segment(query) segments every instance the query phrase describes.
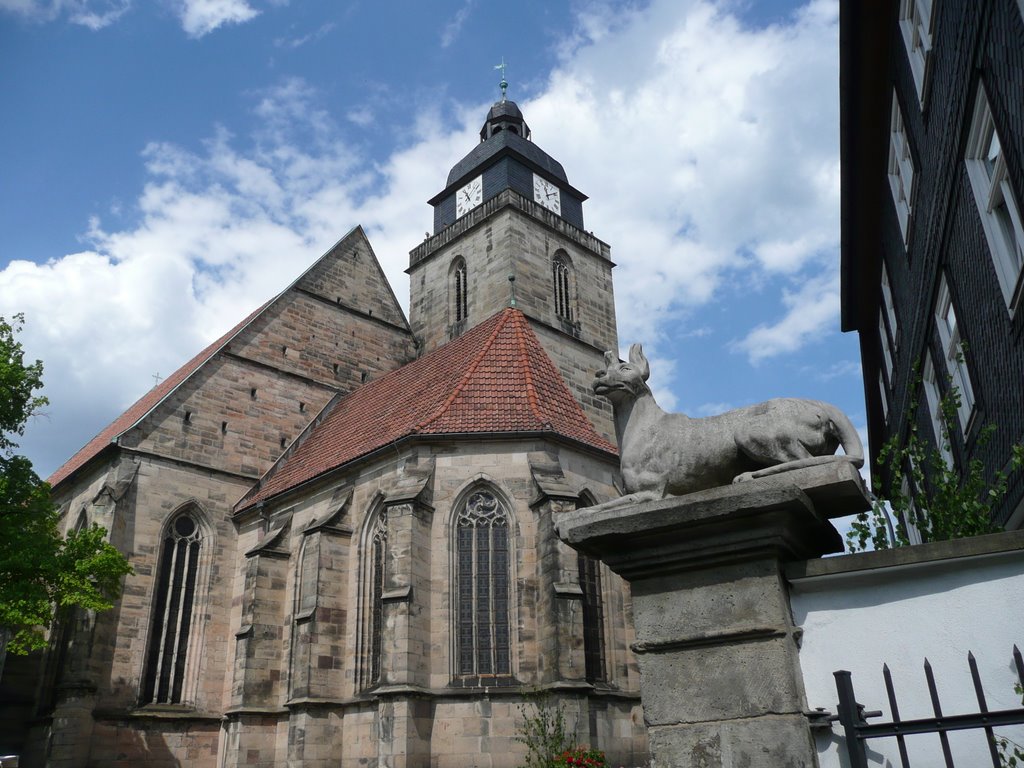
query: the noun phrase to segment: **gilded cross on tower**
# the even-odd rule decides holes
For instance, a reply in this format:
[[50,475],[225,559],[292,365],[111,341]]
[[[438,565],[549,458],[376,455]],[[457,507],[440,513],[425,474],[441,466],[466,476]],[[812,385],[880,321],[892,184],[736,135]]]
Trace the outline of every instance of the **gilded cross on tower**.
[[503,56],[500,65],[495,65],[495,69],[501,70],[502,77],[499,86],[501,88],[502,96],[501,100],[502,102],[506,101],[506,93],[508,85],[505,74],[506,66]]

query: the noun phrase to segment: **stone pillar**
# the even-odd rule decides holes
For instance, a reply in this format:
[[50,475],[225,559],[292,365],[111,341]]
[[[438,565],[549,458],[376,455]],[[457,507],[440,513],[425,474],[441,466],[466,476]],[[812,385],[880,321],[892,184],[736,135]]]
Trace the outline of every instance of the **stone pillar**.
[[782,566],[785,561],[810,558],[842,550],[842,539],[827,519],[859,511],[869,506],[859,475],[849,462],[842,461],[733,485],[608,511],[578,510],[558,520],[559,535],[575,548],[599,558],[631,584],[637,641],[633,648],[639,662],[643,708],[656,768],[774,768],[818,765],[808,721],[798,657],[799,631],[793,624]]

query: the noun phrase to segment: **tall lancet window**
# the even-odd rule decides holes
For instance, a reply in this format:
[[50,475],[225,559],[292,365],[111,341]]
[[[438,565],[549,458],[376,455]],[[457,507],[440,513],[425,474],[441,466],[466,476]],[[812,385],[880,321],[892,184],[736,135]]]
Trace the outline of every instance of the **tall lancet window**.
[[383,636],[383,598],[386,570],[387,546],[387,525],[386,510],[380,510],[372,530],[370,541],[371,570],[370,603],[368,615],[369,623],[368,630],[370,659],[369,660],[369,685],[380,683]]
[[556,314],[560,317],[571,322],[573,319],[571,301],[571,270],[567,260],[564,255],[560,254],[554,258],[552,265],[554,298]]
[[467,319],[468,313],[467,276],[467,269],[465,260],[459,256],[453,263],[451,270],[451,283],[452,315],[453,323],[458,324],[462,323]]
[[457,674],[461,676],[494,676],[511,674],[510,649],[510,578],[509,518],[496,497],[488,490],[477,490],[470,494],[456,519]]
[[145,676],[143,682],[142,703],[180,703],[192,624],[200,553],[203,541],[202,532],[197,518],[192,511],[183,511],[170,520],[164,534],[157,569],[156,584]]
[[578,568],[579,582],[582,592],[583,643],[584,650],[585,679],[590,682],[606,680],[605,663],[604,618],[600,569],[600,561],[582,554],[578,557]]

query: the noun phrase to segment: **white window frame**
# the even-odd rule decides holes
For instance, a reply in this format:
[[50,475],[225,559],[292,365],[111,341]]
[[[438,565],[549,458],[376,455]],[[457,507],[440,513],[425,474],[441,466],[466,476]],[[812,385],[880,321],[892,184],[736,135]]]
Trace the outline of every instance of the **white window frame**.
[[887,268],[884,262],[882,262],[881,269],[881,288],[884,307],[889,326],[892,347],[894,351],[899,349],[899,341],[898,324],[891,284]]
[[891,388],[893,383],[894,357],[889,335],[886,326],[884,312],[880,310],[878,325],[886,377]]
[[903,37],[919,101],[923,108],[925,101],[925,88],[930,70],[932,43],[932,0],[900,0],[899,24]]
[[946,368],[952,384],[959,390],[960,402],[958,412],[961,428],[966,436],[975,405],[975,398],[967,364],[963,349],[963,339],[946,277],[942,274],[935,309],[935,320],[945,359]]
[[893,93],[890,128],[890,138],[888,164],[888,177],[905,246],[909,241],[910,225],[912,220],[915,171],[905,124],[897,95],[894,89]]
[[926,352],[922,372],[922,382],[928,407],[937,447],[940,453],[948,467],[953,467],[953,459],[948,439],[944,438],[943,431],[945,427],[941,407],[941,392],[938,381],[937,374],[930,351]]
[[1001,139],[996,128],[984,88],[980,85],[965,154],[966,166],[1002,293],[1012,317],[1020,303],[1022,290],[1022,272],[1024,268],[1024,226],[1019,205],[1008,174]]
[[883,420],[888,424],[889,414],[888,393],[885,380],[880,369],[878,380],[881,404],[882,408]]

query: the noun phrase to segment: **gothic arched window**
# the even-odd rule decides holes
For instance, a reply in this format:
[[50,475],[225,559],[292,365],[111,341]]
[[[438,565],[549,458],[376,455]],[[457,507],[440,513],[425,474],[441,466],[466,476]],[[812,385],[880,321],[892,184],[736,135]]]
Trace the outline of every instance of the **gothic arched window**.
[[578,568],[579,582],[582,592],[583,639],[585,670],[585,678],[589,683],[606,679],[605,664],[604,627],[604,618],[600,569],[600,560],[581,554],[578,557]]
[[556,313],[559,317],[571,322],[573,321],[571,290],[572,277],[571,272],[571,267],[566,256],[560,251],[552,261],[553,294]]
[[385,566],[387,554],[387,523],[386,510],[380,510],[370,534],[369,552],[371,560],[370,569],[370,604],[368,614],[368,626],[369,670],[368,683],[373,686],[381,681],[381,664],[383,637],[383,596],[386,571]]
[[471,493],[456,516],[456,671],[459,676],[494,676],[511,674],[510,645],[510,573],[509,518],[494,494],[481,488]]
[[464,323],[468,315],[467,276],[467,269],[465,260],[459,256],[453,263],[450,273],[451,277],[452,318],[454,324]]
[[145,703],[180,703],[193,621],[193,612],[203,536],[197,517],[192,511],[186,510],[171,519],[165,529],[157,569],[152,617],[141,701]]

